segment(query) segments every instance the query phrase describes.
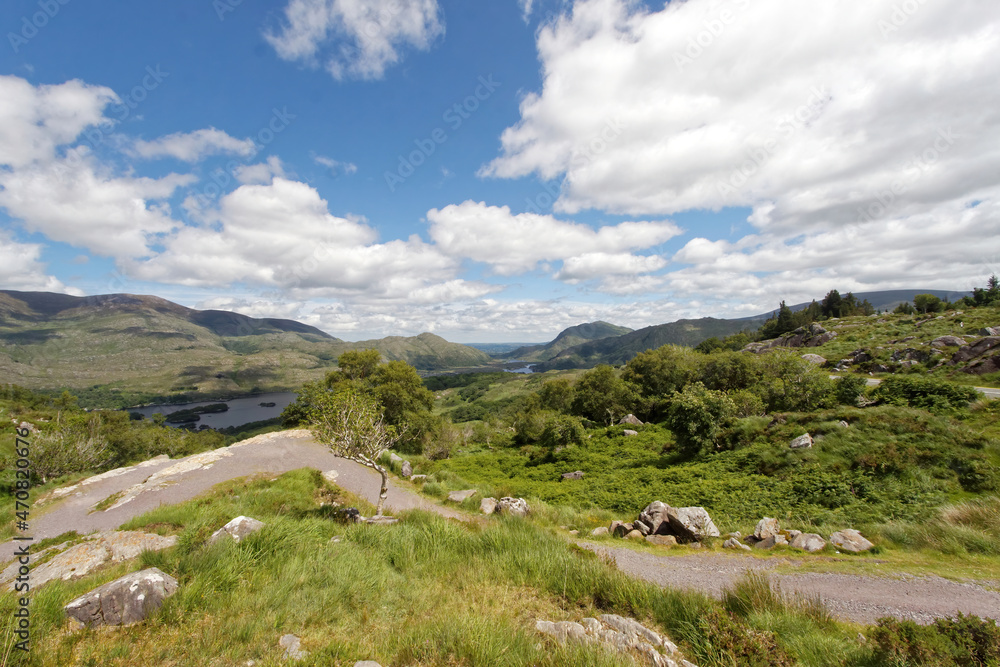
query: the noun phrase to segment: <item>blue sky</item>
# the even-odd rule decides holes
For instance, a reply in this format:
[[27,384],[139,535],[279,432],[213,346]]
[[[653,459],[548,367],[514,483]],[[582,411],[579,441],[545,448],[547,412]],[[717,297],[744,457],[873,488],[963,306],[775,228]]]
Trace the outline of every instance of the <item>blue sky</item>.
[[453,2],[442,0],[184,0],[163,4],[61,0],[14,1],[0,8],[0,287],[88,294],[119,292],[154,294],[194,307],[300,319],[348,340],[432,331],[458,342],[546,340],[568,325],[601,319],[637,328],[685,317],[743,316],[839,291],[903,288],[970,289],[1000,266],[1000,120],[991,112],[1000,103],[1000,9],[985,0],[950,6],[932,0],[796,3],[779,0],[691,0],[666,4],[617,0]]

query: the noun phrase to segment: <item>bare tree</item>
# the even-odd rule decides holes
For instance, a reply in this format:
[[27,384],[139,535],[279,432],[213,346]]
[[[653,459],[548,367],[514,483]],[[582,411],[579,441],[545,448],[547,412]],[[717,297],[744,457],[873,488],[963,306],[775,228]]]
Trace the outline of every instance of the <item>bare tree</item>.
[[388,489],[388,472],[379,462],[381,455],[401,438],[402,431],[385,423],[384,413],[376,399],[350,386],[337,392],[322,392],[314,396],[309,411],[309,423],[312,432],[317,441],[329,447],[334,455],[351,460],[373,469],[381,475],[381,488],[375,515],[381,516]]

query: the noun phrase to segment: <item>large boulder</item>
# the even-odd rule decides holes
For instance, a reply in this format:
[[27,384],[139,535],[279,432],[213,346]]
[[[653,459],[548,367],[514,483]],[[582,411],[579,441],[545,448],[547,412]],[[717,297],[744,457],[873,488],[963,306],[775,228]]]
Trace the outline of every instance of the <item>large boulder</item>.
[[669,518],[668,511],[670,507],[661,501],[656,500],[649,504],[639,515],[638,520],[645,524],[649,529],[649,534],[665,534],[669,533]]
[[629,425],[640,426],[645,424],[631,413],[624,417],[619,421],[619,425]]
[[820,366],[826,363],[826,359],[822,356],[809,353],[811,354],[807,354],[801,355],[801,358],[815,365]]
[[819,551],[825,548],[826,542],[820,535],[811,533],[801,533],[793,538],[790,544],[791,547],[811,553]]
[[178,585],[177,580],[154,567],[124,576],[101,586],[72,601],[65,606],[64,610],[69,618],[80,626],[95,627],[105,625],[111,626],[132,624],[144,620],[150,612],[161,607],[165,599],[176,592]]
[[996,327],[986,327],[982,329],[978,332],[980,336],[991,337],[1000,336],[1000,326]]
[[531,511],[525,499],[521,498],[503,497],[498,502],[498,511],[502,514],[506,514],[520,517],[524,517]]
[[408,461],[404,460],[401,465],[401,470],[400,475],[404,478],[409,479],[413,475],[413,471],[412,464]]
[[209,539],[210,545],[228,537],[238,543],[251,534],[260,530],[266,525],[262,522],[252,518],[241,515],[233,519],[220,529],[214,532]]
[[846,529],[833,533],[830,537],[830,542],[837,548],[843,551],[858,553],[871,549],[874,545],[860,534],[860,532],[854,529]]
[[681,542],[692,541],[699,541],[705,537],[720,537],[720,532],[708,513],[703,507],[686,507],[684,508],[668,508],[668,514],[671,531]]
[[952,362],[957,363],[969,361],[985,354],[994,348],[1000,345],[1000,336],[991,336],[980,339],[969,345],[962,346],[952,357]]

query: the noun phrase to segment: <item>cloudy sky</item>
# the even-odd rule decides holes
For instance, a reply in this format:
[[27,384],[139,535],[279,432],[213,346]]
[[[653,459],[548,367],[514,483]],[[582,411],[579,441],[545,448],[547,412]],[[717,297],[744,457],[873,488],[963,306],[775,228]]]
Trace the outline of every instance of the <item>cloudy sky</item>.
[[168,3],[65,0],[8,0],[0,15],[0,288],[91,294],[119,292],[155,294],[189,306],[299,319],[347,340],[431,331],[460,342],[545,341],[567,326],[600,319],[636,328],[686,317],[748,315],[839,291],[905,288],[971,289],[1000,269],[1000,9],[995,0],[689,0],[665,3],[622,0],[172,0]]

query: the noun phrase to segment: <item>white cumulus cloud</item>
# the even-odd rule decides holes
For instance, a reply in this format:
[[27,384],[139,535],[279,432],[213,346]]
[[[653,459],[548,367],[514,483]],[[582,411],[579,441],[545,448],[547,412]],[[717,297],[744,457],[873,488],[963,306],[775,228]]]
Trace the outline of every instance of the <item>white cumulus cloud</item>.
[[436,38],[444,33],[444,23],[437,0],[290,0],[284,11],[284,22],[279,30],[266,32],[265,37],[282,59],[317,64],[321,62],[334,78],[380,79],[386,69],[402,59],[402,51],[406,49],[428,50]]
[[217,154],[233,154],[246,157],[255,154],[256,148],[252,139],[238,139],[213,127],[185,133],[181,132],[175,133],[149,141],[137,140],[132,149],[135,155],[148,159],[155,158],[170,157],[187,162],[197,162],[210,155]]

